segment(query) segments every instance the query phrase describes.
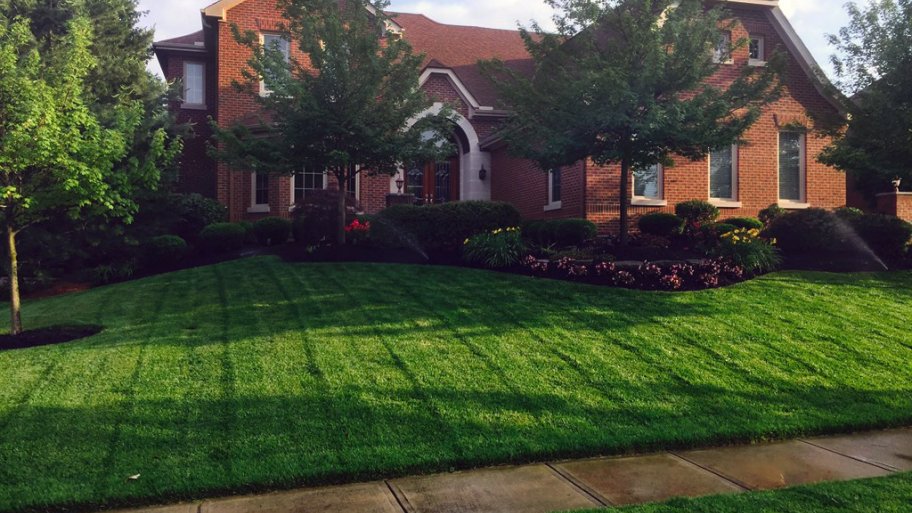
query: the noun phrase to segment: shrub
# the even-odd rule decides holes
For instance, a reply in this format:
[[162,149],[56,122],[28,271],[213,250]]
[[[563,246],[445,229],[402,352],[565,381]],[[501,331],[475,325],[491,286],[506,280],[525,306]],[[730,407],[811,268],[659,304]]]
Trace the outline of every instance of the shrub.
[[851,225],[867,245],[880,257],[894,259],[903,257],[906,253],[912,236],[912,224],[893,216],[878,214],[864,214],[851,220]]
[[368,244],[371,239],[371,234],[372,226],[370,216],[357,216],[350,224],[345,227],[347,244],[358,246],[362,246]]
[[246,230],[240,223],[216,223],[208,226],[203,229],[199,235],[199,245],[201,250],[206,253],[215,254],[238,250],[244,247],[246,236]]
[[136,260],[129,259],[123,261],[96,266],[88,271],[87,278],[94,284],[103,285],[132,279],[136,271]]
[[833,213],[822,209],[813,208],[804,210],[799,210],[775,217],[768,227],[767,232],[769,236],[776,239],[780,248],[786,255],[828,252],[844,252],[851,248],[847,243],[847,236],[849,231],[843,222]]
[[666,213],[652,213],[642,216],[639,220],[638,225],[641,232],[645,234],[668,238],[681,233],[683,227],[684,221],[675,215]]
[[709,242],[717,242],[723,235],[734,231],[738,229],[738,227],[732,224],[724,223],[711,223],[701,227],[700,231],[704,238]]
[[187,240],[195,240],[206,226],[227,221],[228,217],[228,211],[226,207],[213,199],[205,197],[199,194],[173,194],[168,197],[167,206],[176,217],[169,231]]
[[716,252],[717,256],[728,260],[747,271],[755,273],[773,271],[778,267],[781,261],[778,251],[771,242],[761,237],[759,229],[750,229],[740,228],[722,235],[720,244]]
[[510,204],[499,202],[468,201],[425,206],[395,205],[382,211],[373,224],[375,237],[384,245],[402,246],[413,242],[426,250],[437,251],[458,251],[463,245],[465,239],[501,228],[516,226],[520,224],[520,215],[517,209]]
[[253,226],[253,231],[259,244],[266,246],[279,245],[287,242],[291,232],[292,224],[289,220],[277,217],[267,217],[256,222]]
[[[293,221],[292,230],[295,242],[310,246],[335,243],[337,238],[338,216],[338,190],[320,190],[318,191],[309,191],[303,202],[296,205],[293,212]],[[354,218],[354,212],[356,208],[356,202],[350,195],[346,196],[347,221]]]
[[143,255],[147,265],[155,267],[160,266],[164,267],[173,265],[179,262],[186,256],[188,249],[188,245],[181,237],[174,235],[163,235],[151,239],[147,241],[143,248]]
[[557,219],[553,220],[540,220],[527,222],[522,228],[523,236],[526,240],[543,247],[554,246],[561,249],[581,245],[597,236],[597,228],[595,224],[585,219]]
[[733,218],[722,221],[724,224],[728,224],[736,227],[740,229],[753,230],[753,229],[762,230],[765,226],[763,222],[756,218],[748,217],[744,217],[740,218]]
[[855,220],[865,215],[864,211],[860,209],[852,207],[840,207],[833,212],[842,219],[849,221]]
[[773,204],[760,211],[758,215],[759,220],[767,226],[771,224],[773,220],[786,214],[788,212],[776,204]]
[[699,200],[692,200],[677,204],[675,208],[676,215],[684,221],[686,228],[694,229],[713,222],[719,217],[720,213],[719,209],[713,205],[705,201]]
[[525,254],[525,249],[519,228],[506,228],[476,235],[464,241],[463,257],[466,262],[471,264],[482,265],[488,268],[495,269],[508,267],[518,264],[523,254]]

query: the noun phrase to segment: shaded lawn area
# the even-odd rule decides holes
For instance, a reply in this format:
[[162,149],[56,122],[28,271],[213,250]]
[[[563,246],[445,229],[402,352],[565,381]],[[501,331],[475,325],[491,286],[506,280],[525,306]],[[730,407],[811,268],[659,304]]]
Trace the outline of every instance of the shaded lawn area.
[[106,332],[81,342],[0,353],[0,510],[150,503],[218,494],[366,479],[499,463],[701,445],[912,424],[912,335],[912,273],[865,275],[780,273],[727,289],[678,294],[617,290],[455,268],[354,264],[291,264],[261,256],[28,303],[24,315],[29,327],[79,322],[105,325]]
[[[609,510],[618,513],[906,513],[912,510],[912,474],[901,474],[882,478],[807,486],[775,491],[692,499],[678,499],[667,503],[614,509]],[[589,513],[607,513],[604,508]]]

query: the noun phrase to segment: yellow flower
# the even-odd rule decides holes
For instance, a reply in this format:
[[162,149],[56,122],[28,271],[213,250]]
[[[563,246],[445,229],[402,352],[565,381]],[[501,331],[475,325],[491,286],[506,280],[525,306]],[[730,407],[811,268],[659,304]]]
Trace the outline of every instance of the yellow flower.
[[470,239],[469,238],[465,239],[464,244],[464,245],[468,245],[470,243]]

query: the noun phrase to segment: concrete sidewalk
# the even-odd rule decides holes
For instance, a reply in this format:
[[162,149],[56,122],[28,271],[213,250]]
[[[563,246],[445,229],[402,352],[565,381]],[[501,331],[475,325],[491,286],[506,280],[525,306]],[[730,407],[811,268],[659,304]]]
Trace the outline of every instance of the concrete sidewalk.
[[212,500],[196,503],[135,510],[131,513],[432,513],[537,513],[657,502],[676,497],[691,497],[771,489],[818,482],[859,479],[912,470],[912,432],[912,428],[835,437],[804,439],[772,444],[730,447],[706,450],[678,451],[631,457],[587,459],[405,478],[386,481]]

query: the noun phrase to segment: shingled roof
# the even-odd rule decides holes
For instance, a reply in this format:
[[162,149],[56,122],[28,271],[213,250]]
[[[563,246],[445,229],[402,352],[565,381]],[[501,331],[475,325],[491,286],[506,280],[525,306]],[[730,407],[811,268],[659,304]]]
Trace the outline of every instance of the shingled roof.
[[483,76],[478,65],[478,60],[499,59],[517,71],[531,74],[534,65],[518,31],[443,24],[435,21],[422,14],[398,13],[389,13],[403,29],[403,34],[416,51],[426,55],[425,67],[436,68],[443,68],[451,70],[482,106],[497,107],[497,95],[495,89],[488,79]]

